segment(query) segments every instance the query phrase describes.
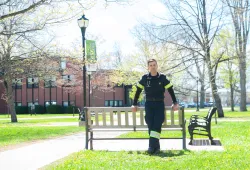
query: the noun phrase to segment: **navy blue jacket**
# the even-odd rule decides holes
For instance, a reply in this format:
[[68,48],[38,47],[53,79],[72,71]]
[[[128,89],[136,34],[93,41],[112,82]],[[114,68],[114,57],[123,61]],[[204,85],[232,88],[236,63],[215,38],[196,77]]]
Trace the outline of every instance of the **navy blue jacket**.
[[158,72],[156,76],[152,76],[150,73],[143,75],[141,79],[137,85],[137,90],[134,99],[133,105],[137,105],[138,99],[140,94],[144,89],[146,96],[146,101],[163,101],[164,99],[164,94],[166,88],[171,96],[171,97],[174,104],[177,103],[175,95],[173,90],[173,86],[169,80],[168,80],[164,74],[159,73]]

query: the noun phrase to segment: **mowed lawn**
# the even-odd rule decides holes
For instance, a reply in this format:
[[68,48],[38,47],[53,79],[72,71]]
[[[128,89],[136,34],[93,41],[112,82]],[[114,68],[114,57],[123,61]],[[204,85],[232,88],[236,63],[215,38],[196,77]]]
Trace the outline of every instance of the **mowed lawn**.
[[[215,138],[219,138],[225,150],[223,151],[191,151],[187,150],[173,151],[163,151],[159,154],[150,156],[144,151],[131,152],[123,151],[118,152],[100,151],[89,151],[91,150],[77,152],[42,169],[70,170],[73,169],[77,170],[84,169],[111,169],[122,170],[126,169],[130,170],[153,169],[192,169],[198,170],[203,169],[209,170],[214,169],[218,170],[225,169],[230,170],[241,169],[245,170],[250,169],[250,119],[249,112],[233,112],[225,111],[225,118],[221,118],[217,125],[213,119],[212,126],[212,134]],[[147,133],[143,132],[132,132],[122,136],[131,137],[147,137]],[[174,136],[179,134],[164,132],[162,136],[169,135]],[[235,121],[235,118],[243,120],[244,121]],[[189,138],[188,132],[186,137]]]
[[71,116],[66,117],[62,118],[66,115],[39,115],[35,116],[25,115],[18,115],[18,123],[10,123],[10,118],[6,119],[5,115],[0,118],[0,149],[7,146],[33,141],[44,139],[48,139],[53,137],[57,137],[71,134],[79,132],[84,132],[85,127],[78,127],[78,116],[73,117],[71,113]]

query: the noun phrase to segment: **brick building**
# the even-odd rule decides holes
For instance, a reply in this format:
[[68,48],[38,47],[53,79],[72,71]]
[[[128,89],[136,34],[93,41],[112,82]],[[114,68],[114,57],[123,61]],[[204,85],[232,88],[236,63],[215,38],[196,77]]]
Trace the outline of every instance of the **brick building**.
[[[47,80],[40,80],[35,77],[31,78],[29,77],[27,78],[19,79],[15,79],[12,84],[14,100],[16,106],[29,106],[33,103],[36,105],[40,105],[44,106],[51,105],[72,106],[76,106],[82,109],[83,103],[83,95],[81,90],[75,93],[70,93],[66,90],[64,86],[57,84],[56,76]],[[129,92],[131,89],[131,85],[129,86],[121,85],[123,86],[119,86],[111,87],[113,91],[105,91],[96,89],[92,89],[90,94],[87,86],[87,106],[96,107],[122,107],[131,106],[132,101],[129,97]],[[6,102],[0,98],[0,113],[8,113],[8,108]],[[172,101],[168,93],[166,92],[165,105],[171,105]],[[67,64],[65,60],[61,62],[61,68],[66,70]],[[59,74],[64,79],[69,80],[72,75]],[[0,83],[0,97],[3,93],[3,83]],[[88,84],[88,78],[87,81]]]

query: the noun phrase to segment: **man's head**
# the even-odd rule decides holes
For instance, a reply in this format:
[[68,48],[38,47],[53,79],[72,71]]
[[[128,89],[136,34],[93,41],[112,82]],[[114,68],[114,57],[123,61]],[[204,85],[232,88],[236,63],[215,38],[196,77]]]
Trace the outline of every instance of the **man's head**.
[[154,59],[149,59],[148,62],[148,69],[150,73],[156,73],[158,69],[157,61]]

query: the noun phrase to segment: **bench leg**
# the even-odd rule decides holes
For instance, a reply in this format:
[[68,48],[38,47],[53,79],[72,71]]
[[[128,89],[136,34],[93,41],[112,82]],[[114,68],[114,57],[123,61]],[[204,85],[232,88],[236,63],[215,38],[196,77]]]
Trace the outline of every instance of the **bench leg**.
[[182,132],[183,134],[183,149],[186,149],[186,131],[185,122],[184,125]]
[[90,132],[90,150],[93,150],[93,132]]
[[211,145],[216,145],[216,144],[213,140],[213,138],[211,134],[211,130],[208,131],[208,136],[211,142]]
[[89,137],[88,136],[88,131],[86,131],[86,135],[85,144],[85,149],[88,150]]
[[190,136],[190,140],[189,145],[192,145],[193,143],[192,144],[193,140],[193,129],[190,125],[188,128]]

